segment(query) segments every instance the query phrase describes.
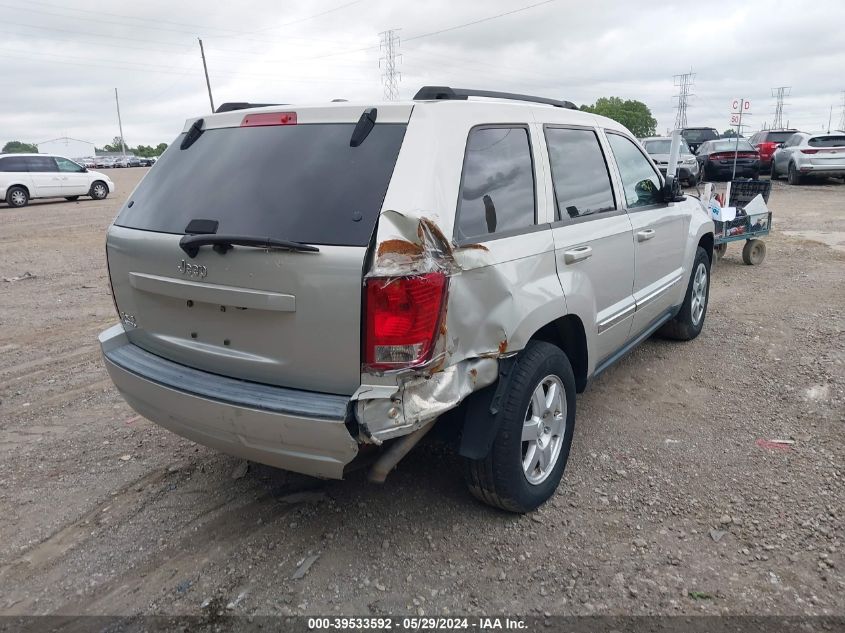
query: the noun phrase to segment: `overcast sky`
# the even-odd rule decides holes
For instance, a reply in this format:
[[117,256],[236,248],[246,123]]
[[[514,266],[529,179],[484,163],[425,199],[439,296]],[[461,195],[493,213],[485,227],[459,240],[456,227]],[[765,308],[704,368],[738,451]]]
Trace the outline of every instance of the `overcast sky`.
[[421,85],[432,84],[529,93],[590,104],[603,95],[639,99],[652,108],[661,134],[674,123],[673,75],[692,70],[696,75],[687,123],[727,129],[731,98],[744,96],[752,101],[751,132],[771,122],[774,111],[773,86],[792,86],[783,117],[793,126],[812,131],[826,128],[832,105],[834,128],[842,115],[845,76],[845,3],[840,0],[645,1],[637,0],[496,0],[476,1],[304,0],[233,2],[153,0],[0,0],[0,145],[9,140],[36,142],[66,135],[102,145],[118,134],[113,88],[119,88],[125,138],[130,145],[172,142],[187,118],[210,110],[196,37],[203,38],[215,103],[243,100],[258,102],[312,102],[340,98],[371,101],[382,100],[379,31],[400,28],[400,96],[409,99]]

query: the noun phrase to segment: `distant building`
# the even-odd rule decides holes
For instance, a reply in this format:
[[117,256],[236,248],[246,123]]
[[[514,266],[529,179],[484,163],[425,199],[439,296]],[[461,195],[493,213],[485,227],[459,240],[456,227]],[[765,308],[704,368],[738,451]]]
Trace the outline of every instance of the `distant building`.
[[87,157],[93,157],[95,154],[95,147],[93,143],[67,137],[59,138],[37,143],[39,153],[59,155],[71,159]]

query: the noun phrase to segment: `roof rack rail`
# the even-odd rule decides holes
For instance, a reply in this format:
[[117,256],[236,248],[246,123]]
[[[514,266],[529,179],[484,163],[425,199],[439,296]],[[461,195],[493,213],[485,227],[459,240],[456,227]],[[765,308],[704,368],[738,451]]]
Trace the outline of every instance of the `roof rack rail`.
[[446,86],[423,86],[412,99],[417,100],[465,100],[469,97],[483,97],[521,101],[544,104],[569,109],[578,109],[572,102],[564,100],[558,100],[535,96],[513,93],[471,89],[453,88]]
[[214,112],[217,113],[227,112],[244,109],[263,107],[278,105],[286,105],[284,104],[260,103],[236,102],[227,102],[220,105]]

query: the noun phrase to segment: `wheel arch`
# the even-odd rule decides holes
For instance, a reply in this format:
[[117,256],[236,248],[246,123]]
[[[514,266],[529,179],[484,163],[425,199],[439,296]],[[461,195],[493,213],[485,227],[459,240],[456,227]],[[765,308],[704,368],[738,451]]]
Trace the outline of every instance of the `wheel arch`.
[[3,196],[3,200],[5,200],[7,194],[8,196],[8,191],[15,187],[20,187],[26,191],[29,198],[32,199],[32,194],[29,186],[21,182],[14,182],[9,184],[5,191]]
[[588,381],[589,351],[585,328],[582,320],[576,314],[567,314],[543,326],[532,335],[530,340],[544,341],[553,344],[562,349],[569,359],[575,378],[576,390],[579,394],[585,390]]
[[702,247],[707,253],[711,263],[711,265],[713,260],[714,246],[714,233],[706,233],[701,236],[698,242],[698,246]]

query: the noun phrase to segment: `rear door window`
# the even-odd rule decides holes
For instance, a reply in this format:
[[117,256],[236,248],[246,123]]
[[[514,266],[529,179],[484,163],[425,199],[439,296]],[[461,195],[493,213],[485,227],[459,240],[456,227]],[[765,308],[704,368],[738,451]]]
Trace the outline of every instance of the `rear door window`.
[[30,156],[25,159],[29,172],[57,172],[58,169],[54,158],[43,156]]
[[184,150],[180,149],[183,134],[164,153],[139,185],[114,222],[119,226],[163,233],[183,234],[190,220],[203,219],[219,222],[217,233],[277,238],[319,245],[366,246],[373,232],[406,130],[406,124],[377,124],[358,147],[349,147],[355,123],[337,123],[227,128],[206,130]]
[[556,204],[556,219],[582,217],[616,209],[610,178],[604,155],[595,132],[591,130],[559,128],[547,128],[545,132],[551,168]]
[[536,212],[534,170],[528,129],[522,126],[506,127],[475,127],[469,134],[466,148],[457,214],[458,218],[456,232],[459,239],[474,238],[490,235],[499,235],[536,225]]

